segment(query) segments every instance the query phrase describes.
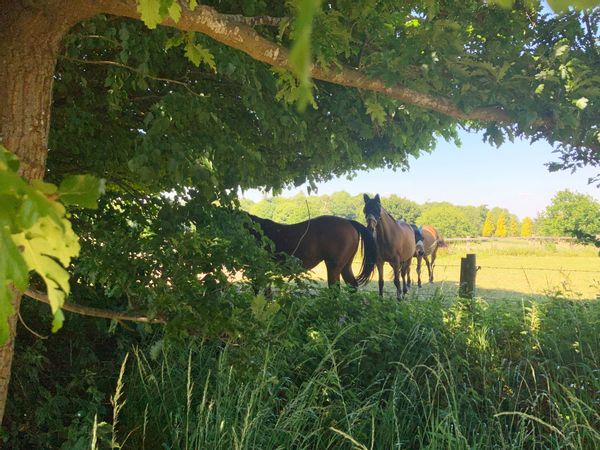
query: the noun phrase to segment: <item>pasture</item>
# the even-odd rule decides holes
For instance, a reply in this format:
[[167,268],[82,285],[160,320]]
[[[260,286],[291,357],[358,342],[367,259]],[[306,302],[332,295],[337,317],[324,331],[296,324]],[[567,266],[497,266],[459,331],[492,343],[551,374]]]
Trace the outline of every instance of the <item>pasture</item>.
[[[600,261],[597,248],[565,242],[525,240],[519,239],[504,239],[478,242],[449,242],[448,247],[439,249],[434,272],[435,282],[433,286],[427,284],[427,269],[424,262],[422,269],[423,288],[418,292],[416,288],[411,289],[412,295],[420,297],[427,296],[437,287],[447,294],[456,293],[460,274],[460,258],[469,253],[475,253],[477,257],[477,265],[481,267],[477,275],[477,294],[487,299],[541,297],[576,299],[595,299],[600,292]],[[393,295],[395,290],[392,282],[391,267],[385,266],[386,283],[384,288],[386,295]],[[311,276],[319,280],[327,279],[324,269],[320,264],[312,271]],[[416,259],[412,259],[411,274],[414,283],[416,283]],[[368,290],[377,291],[377,283],[375,277],[367,286]],[[356,262],[354,271],[358,270],[359,266]]]

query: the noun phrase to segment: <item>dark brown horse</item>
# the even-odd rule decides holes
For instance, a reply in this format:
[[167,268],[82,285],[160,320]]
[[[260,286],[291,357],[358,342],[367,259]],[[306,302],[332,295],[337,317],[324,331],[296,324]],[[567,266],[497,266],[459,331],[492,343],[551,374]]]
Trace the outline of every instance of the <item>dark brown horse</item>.
[[[397,291],[398,300],[408,291],[406,278],[410,267],[411,261],[416,249],[415,235],[411,226],[404,222],[397,223],[394,218],[382,207],[378,193],[372,200],[368,195],[364,193],[364,211],[368,228],[374,235],[376,239],[378,252],[377,265],[379,277],[379,294],[383,296],[383,266],[386,261],[393,267],[394,281]],[[402,289],[399,280],[400,271],[402,278]]]
[[[372,235],[365,226],[355,221],[333,216],[321,216],[302,222],[294,224],[283,224],[251,215],[251,219],[260,226],[264,235],[275,244],[275,253],[283,253],[298,258],[305,269],[312,269],[323,260],[327,268],[327,280],[329,286],[340,282],[340,273],[346,283],[354,287],[365,284],[370,278],[374,270],[377,253],[376,243]],[[355,277],[352,270],[352,263],[360,242],[362,246],[363,259],[360,274]]]

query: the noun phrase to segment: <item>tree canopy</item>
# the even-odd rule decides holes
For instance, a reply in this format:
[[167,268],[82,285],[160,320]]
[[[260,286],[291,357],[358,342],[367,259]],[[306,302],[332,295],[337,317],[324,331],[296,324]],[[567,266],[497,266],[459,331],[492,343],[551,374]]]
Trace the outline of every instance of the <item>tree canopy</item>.
[[593,236],[600,235],[600,202],[594,200],[591,196],[573,192],[568,190],[564,190],[557,193],[552,200],[550,204],[541,215],[539,219],[539,232],[554,236],[575,235],[580,232]]

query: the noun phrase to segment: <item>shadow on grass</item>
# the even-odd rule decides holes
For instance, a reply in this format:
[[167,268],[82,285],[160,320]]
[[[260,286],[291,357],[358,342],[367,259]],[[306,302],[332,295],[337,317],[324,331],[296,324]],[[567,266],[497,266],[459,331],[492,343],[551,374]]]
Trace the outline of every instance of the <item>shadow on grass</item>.
[[[492,289],[476,288],[475,296],[488,300],[583,300],[587,301],[596,300],[596,298],[573,295],[573,292],[568,290],[562,291],[558,290],[541,294],[533,294],[530,292],[523,292],[507,289]],[[429,298],[435,295],[443,295],[444,297],[451,298],[458,296],[458,282],[443,281],[442,282],[426,283],[419,289],[416,285],[412,285],[407,295],[407,298],[416,300]],[[395,298],[396,294],[396,289],[393,282],[386,281],[384,285],[384,297],[389,298]],[[360,289],[361,291],[374,292],[378,292],[378,285],[376,280],[370,280],[372,281]]]

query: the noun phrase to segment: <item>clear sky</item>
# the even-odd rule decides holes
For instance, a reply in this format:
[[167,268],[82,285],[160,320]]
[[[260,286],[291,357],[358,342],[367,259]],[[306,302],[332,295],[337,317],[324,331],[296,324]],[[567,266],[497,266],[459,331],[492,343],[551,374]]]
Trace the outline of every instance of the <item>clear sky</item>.
[[[329,194],[339,191],[345,191],[353,195],[364,193],[387,195],[393,194],[410,199],[420,204],[430,201],[447,201],[457,205],[486,205],[491,208],[497,206],[508,209],[522,219],[526,216],[534,217],[546,207],[557,192],[566,189],[590,195],[600,202],[600,188],[587,183],[588,179],[600,172],[600,168],[583,168],[572,174],[568,171],[549,173],[544,164],[559,159],[552,152],[552,147],[544,141],[533,144],[522,141],[508,142],[497,148],[483,142],[480,134],[461,133],[462,147],[457,147],[441,139],[433,152],[410,161],[410,169],[406,172],[395,172],[386,168],[361,172],[352,180],[341,178],[318,184],[318,195]],[[307,193],[306,185],[290,190],[284,191],[283,196],[292,196],[299,192]],[[263,197],[262,193],[253,190],[245,193],[244,197],[257,201]]]

